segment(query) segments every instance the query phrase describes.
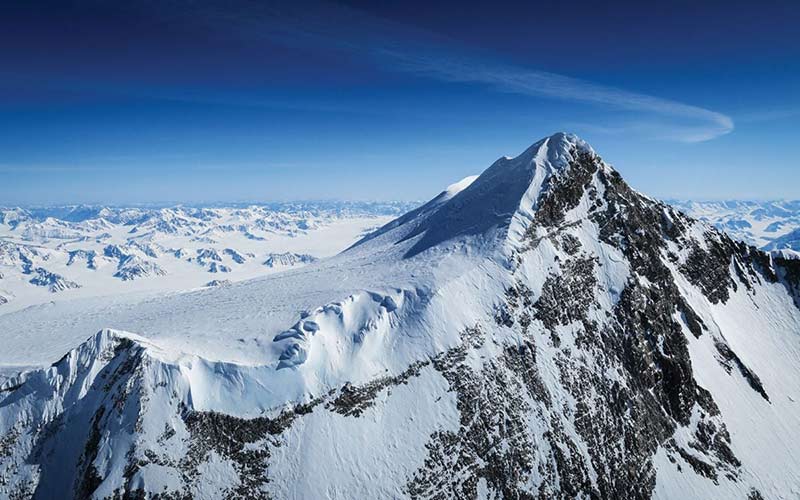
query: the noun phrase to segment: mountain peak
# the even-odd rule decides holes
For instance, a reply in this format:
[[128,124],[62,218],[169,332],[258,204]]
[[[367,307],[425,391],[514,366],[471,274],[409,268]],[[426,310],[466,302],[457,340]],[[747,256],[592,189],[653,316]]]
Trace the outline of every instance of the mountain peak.
[[593,152],[593,150],[588,143],[575,134],[561,131],[541,139],[535,142],[522,153],[515,158],[527,157],[538,152],[543,146],[558,153],[563,153],[575,148],[586,151]]
[[599,159],[589,144],[573,134],[559,132],[536,142],[515,157],[501,157],[475,179],[469,178],[453,185],[422,207],[387,225],[360,241],[358,245],[390,231],[398,231],[399,242],[420,237],[408,251],[405,257],[411,257],[443,242],[464,237],[490,237],[507,235],[509,230],[516,232],[525,229],[518,226],[529,224],[544,192],[552,189],[560,183],[555,180],[565,178],[571,167],[580,164],[580,158],[596,163],[595,168],[608,168]]
[[538,159],[542,163],[546,162],[550,163],[553,167],[560,168],[566,167],[570,161],[572,152],[579,151],[594,154],[593,148],[585,141],[576,135],[571,133],[563,132],[558,132],[535,142],[520,154],[515,157],[503,157],[505,161],[528,162]]
[[[127,294],[114,300],[70,300],[0,316],[0,331],[33,330],[37,335],[5,334],[26,358],[43,343],[63,345],[75,332],[98,322],[143,332],[143,337],[104,329],[51,366],[0,381],[0,497],[129,497],[410,498],[715,498],[787,498],[799,489],[800,369],[796,361],[800,343],[800,262],[760,252],[633,190],[582,141],[565,133],[538,142],[514,158],[501,158],[477,179],[458,182],[422,207],[384,227],[365,248],[305,268],[226,286],[163,295]],[[172,230],[191,217],[192,209],[159,212]],[[198,249],[196,260],[219,265],[217,249]],[[38,263],[20,253],[14,262],[39,275]],[[145,253],[146,239],[127,243]],[[103,252],[117,261],[126,250]]]

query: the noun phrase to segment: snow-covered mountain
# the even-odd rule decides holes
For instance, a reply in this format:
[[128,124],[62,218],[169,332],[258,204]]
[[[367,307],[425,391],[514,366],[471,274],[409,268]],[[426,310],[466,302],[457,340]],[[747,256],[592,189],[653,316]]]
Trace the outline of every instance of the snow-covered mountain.
[[800,200],[788,201],[749,201],[668,201],[674,206],[693,217],[709,223],[730,234],[733,238],[766,250],[781,249],[792,249],[800,252]]
[[434,199],[368,235],[337,256],[267,277],[157,298],[58,302],[0,316],[4,364],[53,364],[8,378],[0,395],[0,493],[9,497],[310,498],[798,498],[800,489],[800,261],[764,253],[631,188],[584,142],[573,135],[557,134],[536,143],[515,158],[501,158],[478,177],[455,184]]
[[6,278],[0,282],[0,313],[33,305],[82,297],[114,296],[127,293],[177,291],[200,287],[213,277],[208,274],[225,273],[230,281],[238,281],[305,264],[318,258],[333,255],[351,244],[362,235],[416,205],[412,203],[388,202],[308,202],[242,206],[206,207],[129,208],[82,206],[0,209],[0,271]]

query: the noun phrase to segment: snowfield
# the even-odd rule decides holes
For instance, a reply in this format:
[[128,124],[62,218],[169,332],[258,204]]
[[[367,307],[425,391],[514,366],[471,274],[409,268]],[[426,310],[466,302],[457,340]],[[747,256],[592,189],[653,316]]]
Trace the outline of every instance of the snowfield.
[[[515,158],[502,157],[479,176],[455,183],[429,202],[342,246],[334,257],[310,247],[258,248],[261,253],[246,260],[265,275],[188,290],[110,294],[78,292],[91,287],[77,275],[62,275],[83,287],[52,294],[73,294],[68,300],[36,301],[0,314],[1,360],[7,377],[0,390],[0,497],[110,498],[128,496],[183,498],[689,498],[793,499],[800,493],[800,260],[764,253],[633,189],[581,139],[561,132],[537,142]],[[174,236],[155,239],[182,264],[203,268],[201,283],[208,283],[212,264],[236,267],[236,257],[257,251],[212,230],[193,246]],[[88,250],[74,257],[89,266],[119,272],[116,249],[90,259]],[[153,282],[180,272],[152,259],[167,272],[159,277],[153,267],[137,266]],[[23,251],[8,257],[10,265],[44,267]],[[297,268],[285,252],[322,257]],[[341,233],[335,221],[306,235]],[[38,239],[55,230],[35,226]],[[161,222],[139,226],[144,233]]]

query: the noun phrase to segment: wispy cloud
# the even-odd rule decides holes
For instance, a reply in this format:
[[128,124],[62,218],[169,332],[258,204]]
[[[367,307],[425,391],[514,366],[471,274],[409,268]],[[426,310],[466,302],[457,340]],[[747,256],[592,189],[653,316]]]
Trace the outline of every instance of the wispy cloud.
[[725,114],[695,105],[603,85],[567,76],[500,61],[498,57],[481,50],[472,50],[452,40],[407,26],[375,17],[359,10],[323,2],[301,2],[285,9],[267,8],[259,14],[251,11],[238,15],[230,10],[216,11],[206,20],[211,23],[224,18],[226,23],[238,23],[241,28],[240,34],[247,37],[268,37],[287,45],[320,46],[347,51],[365,57],[386,70],[412,73],[439,81],[481,84],[498,91],[530,96],[594,104],[614,109],[642,113],[651,123],[646,127],[663,139],[690,142],[707,141],[734,131],[734,120]]
[[527,95],[598,104],[628,111],[634,111],[682,120],[686,123],[668,125],[663,123],[658,126],[662,131],[663,138],[689,142],[699,142],[709,140],[731,132],[734,128],[733,119],[727,115],[700,107],[639,93],[623,90],[553,73],[527,69],[522,67],[487,63],[474,59],[462,59],[411,55],[398,52],[386,52],[389,56],[404,62],[404,69],[447,81],[468,82],[485,84],[501,91]]
[[642,137],[646,139],[667,140],[690,143],[707,141],[720,135],[713,136],[709,133],[713,133],[708,124],[699,120],[695,123],[683,123],[679,125],[672,124],[667,120],[645,119],[623,120],[610,120],[603,124],[575,121],[563,123],[560,127],[567,130],[573,130],[580,133],[589,133],[601,135]]
[[192,20],[220,34],[249,40],[264,39],[287,46],[326,50],[344,51],[387,71],[404,72],[440,81],[484,85],[496,91],[603,106],[607,108],[642,114],[641,121],[648,120],[650,130],[663,139],[690,142],[707,141],[734,131],[734,120],[726,114],[687,103],[617,88],[503,61],[497,55],[464,46],[453,40],[419,29],[377,17],[360,10],[324,1],[302,0],[289,4],[255,3],[211,5],[191,0],[173,0],[149,5],[168,22]]

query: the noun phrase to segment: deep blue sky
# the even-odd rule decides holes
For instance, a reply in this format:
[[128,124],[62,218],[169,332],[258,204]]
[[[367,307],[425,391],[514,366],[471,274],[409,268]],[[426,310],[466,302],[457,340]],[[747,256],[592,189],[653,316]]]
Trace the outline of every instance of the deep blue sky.
[[154,0],[125,2],[6,0],[0,4],[0,204],[83,202],[122,203],[164,201],[312,199],[424,199],[466,175],[480,172],[499,156],[517,154],[533,141],[562,129],[583,136],[639,190],[664,198],[800,198],[800,163],[796,154],[800,132],[800,2],[615,2],[613,7],[594,2],[471,3],[467,2],[270,2]]

